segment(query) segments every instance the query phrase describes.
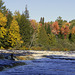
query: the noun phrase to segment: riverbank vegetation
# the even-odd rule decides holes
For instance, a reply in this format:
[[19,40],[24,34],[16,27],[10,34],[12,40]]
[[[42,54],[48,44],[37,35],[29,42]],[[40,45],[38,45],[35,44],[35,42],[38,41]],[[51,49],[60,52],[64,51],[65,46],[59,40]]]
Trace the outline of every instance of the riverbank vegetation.
[[44,22],[44,17],[41,17],[39,22],[35,22],[37,21],[33,19],[31,21],[29,18],[29,12],[26,5],[25,11],[21,14],[19,11],[15,11],[13,15],[12,12],[4,6],[4,2],[1,0],[0,1],[0,49],[10,49],[17,50],[15,49],[24,50],[46,50],[59,51],[63,50],[61,51],[66,51],[75,50],[75,19],[72,20],[68,22],[67,21],[62,19],[63,18],[59,16],[53,23],[53,21],[49,22]]

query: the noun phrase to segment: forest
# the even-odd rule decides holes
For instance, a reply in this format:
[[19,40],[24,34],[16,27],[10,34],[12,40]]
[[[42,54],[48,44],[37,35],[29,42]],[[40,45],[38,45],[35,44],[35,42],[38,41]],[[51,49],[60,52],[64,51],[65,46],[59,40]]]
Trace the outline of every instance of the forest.
[[44,17],[41,17],[40,15],[40,20],[38,23],[37,21],[33,19],[29,19],[29,12],[26,5],[25,10],[22,14],[20,12],[15,10],[14,14],[8,9],[7,9],[2,0],[0,0],[0,49],[18,50],[43,50],[58,51],[74,51],[75,49],[75,19],[71,20],[72,21],[67,22],[67,20],[63,20],[61,16],[58,16],[56,20],[54,21],[46,22],[44,21]]

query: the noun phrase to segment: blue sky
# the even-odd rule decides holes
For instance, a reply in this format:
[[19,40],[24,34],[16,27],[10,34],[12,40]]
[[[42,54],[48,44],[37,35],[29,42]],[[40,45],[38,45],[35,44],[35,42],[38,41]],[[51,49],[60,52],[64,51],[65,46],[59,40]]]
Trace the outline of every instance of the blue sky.
[[25,9],[26,4],[27,4],[29,12],[30,18],[31,19],[35,19],[38,23],[40,19],[40,17],[44,17],[45,18],[45,22],[52,21],[56,20],[59,15],[60,17],[61,15],[62,19],[69,21],[73,19],[75,19],[75,0],[3,0],[5,3],[6,7],[12,11],[14,13],[15,10],[19,10],[21,14]]

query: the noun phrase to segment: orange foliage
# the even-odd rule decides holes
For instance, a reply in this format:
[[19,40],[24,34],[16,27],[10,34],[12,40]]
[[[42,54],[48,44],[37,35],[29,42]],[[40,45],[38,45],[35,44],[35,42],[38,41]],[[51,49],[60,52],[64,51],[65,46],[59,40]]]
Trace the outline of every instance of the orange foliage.
[[75,25],[72,29],[72,34],[75,34]]
[[60,31],[58,30],[60,29],[58,23],[59,22],[54,22],[52,25],[52,33],[57,34],[58,35]]
[[60,31],[62,35],[63,33],[65,40],[67,38],[67,34],[68,36],[70,29],[69,31],[69,26],[63,26],[65,27],[61,27]]
[[70,26],[70,23],[66,23],[65,25]]
[[38,26],[38,22],[37,24],[36,20],[30,20],[31,25],[35,31],[36,29],[37,31]]

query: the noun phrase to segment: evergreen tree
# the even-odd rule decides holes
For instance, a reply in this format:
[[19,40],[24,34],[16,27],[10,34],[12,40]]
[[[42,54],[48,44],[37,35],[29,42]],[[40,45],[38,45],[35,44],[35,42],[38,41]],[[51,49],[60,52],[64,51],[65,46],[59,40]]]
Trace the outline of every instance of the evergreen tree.
[[13,13],[9,10],[6,16],[7,17],[7,21],[6,28],[8,28],[9,30],[10,26],[10,25],[13,19],[12,14]]
[[45,22],[45,29],[47,33],[47,26]]
[[40,23],[42,23],[42,16],[40,19]]
[[23,45],[26,45],[24,46],[29,47],[32,34],[32,27],[30,25],[30,21],[26,18],[24,14],[22,14],[21,17],[19,27],[20,25],[20,33],[22,37],[23,42],[24,41]]
[[26,6],[25,11],[25,17],[28,18],[29,18],[29,12],[27,8],[27,4]]
[[48,34],[49,40],[49,44],[50,46],[54,46],[56,43],[56,36],[55,35],[51,33],[52,34]]
[[44,24],[44,17],[42,18],[41,16],[40,21],[40,22],[43,26]]
[[62,17],[60,16],[59,16],[56,21],[58,22],[59,27],[62,27],[63,23]]
[[15,11],[14,16],[14,17],[17,21],[19,25],[20,23],[21,15],[19,11]]
[[48,24],[47,33],[47,34],[51,34],[50,24],[49,26]]
[[49,40],[48,35],[47,35],[45,30],[43,26],[40,28],[40,31],[38,35],[38,43],[40,47],[45,47],[43,48],[49,49]]
[[43,16],[42,23],[44,26],[44,18]]
[[0,1],[0,12],[1,12],[5,15],[7,12],[6,6],[4,6],[4,2],[1,0]]

